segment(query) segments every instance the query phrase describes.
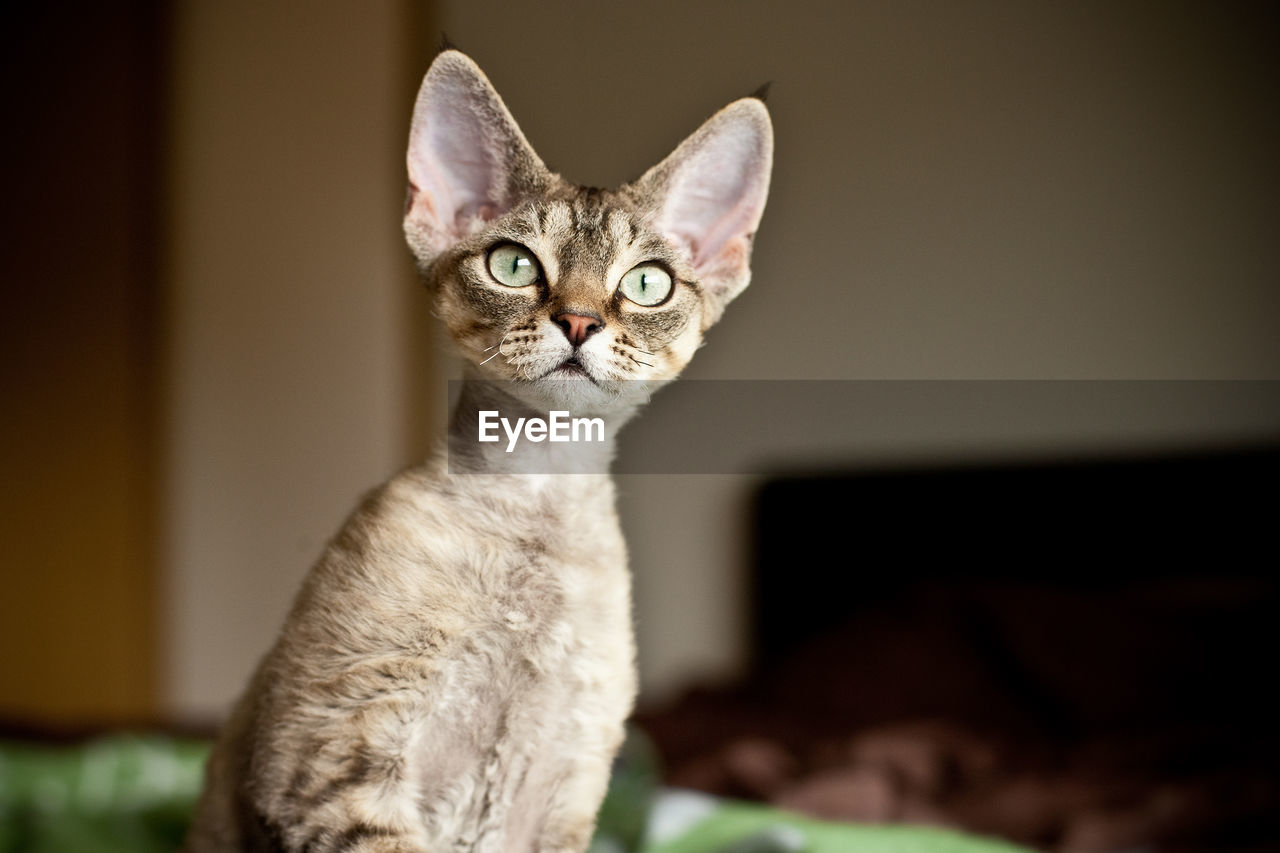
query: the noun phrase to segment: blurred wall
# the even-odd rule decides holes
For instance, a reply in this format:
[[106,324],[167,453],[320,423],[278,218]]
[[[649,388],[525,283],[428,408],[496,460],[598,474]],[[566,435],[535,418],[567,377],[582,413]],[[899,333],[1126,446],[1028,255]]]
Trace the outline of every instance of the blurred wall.
[[1103,2],[1028,4],[1004,0],[883,3],[653,0],[631,4],[519,3],[472,0],[443,4],[442,27],[487,70],[543,159],[573,180],[609,186],[630,178],[661,157],[716,108],[768,81],[778,144],[774,181],[757,245],[754,283],[693,363],[689,376],[748,378],[1274,378],[1280,363],[1275,191],[1280,181],[1280,111],[1275,110],[1276,17],[1262,4]]
[[408,112],[424,53],[414,47],[421,19],[411,3],[184,1],[174,11],[170,200],[166,477],[165,699],[167,712],[194,720],[222,715],[276,634],[303,574],[361,495],[424,451],[431,402],[423,384],[433,358],[422,327],[430,317],[400,234]]
[[[1274,105],[1278,29],[1263,3],[795,2],[500,3],[489,0],[258,3],[185,0],[171,6],[139,2],[143,16],[54,10],[7,59],[19,117],[12,143],[5,320],[6,583],[2,712],[129,717],[158,711],[195,720],[221,715],[276,632],[300,578],[361,492],[425,451],[444,407],[435,329],[400,236],[404,142],[413,94],[441,29],[482,64],[544,160],[573,180],[609,186],[640,174],[721,105],[771,79],[778,154],[771,197],[757,244],[754,282],[693,362],[689,378],[851,379],[1274,378],[1280,365],[1277,196],[1280,113]],[[632,551],[644,690],[658,698],[691,679],[729,675],[742,663],[748,477],[623,477],[620,504]],[[868,439],[881,458],[953,459],[946,422],[909,437],[886,425]],[[1017,422],[993,423],[969,444],[993,452],[1021,438]],[[858,457],[848,435],[809,449],[803,463]],[[1164,447],[1203,440],[1204,420],[1163,434]],[[1071,426],[1030,424],[1036,436],[1070,444]],[[1131,444],[1161,425],[1138,423],[1124,437]],[[744,441],[768,441],[760,425],[742,424]],[[1107,446],[1106,427],[1090,434],[1093,448]]]
[[[685,377],[748,379],[1144,379],[1277,378],[1280,373],[1280,220],[1274,200],[1280,187],[1280,111],[1274,107],[1279,50],[1275,17],[1265,4],[1107,2],[1029,4],[1004,0],[879,2],[660,1],[629,4],[459,2],[442,3],[442,28],[487,71],[542,158],[574,181],[608,186],[629,179],[660,158],[716,108],[770,80],[777,153],[771,196],[756,244],[753,284],[713,330]],[[755,480],[729,476],[635,476],[621,482],[622,511],[635,571],[641,670],[647,695],[658,699],[692,679],[728,676],[742,665],[745,649],[744,514]],[[846,412],[862,429],[790,457],[796,467],[955,460],[953,427],[964,426],[966,454],[996,458],[1010,445],[1087,452],[1199,446],[1236,428],[1214,412],[1170,427],[1154,413],[1120,424],[1100,416],[1081,437],[1072,423],[1038,422],[1033,413],[972,429],[976,401],[967,401],[951,425],[944,416],[910,435],[866,412]],[[787,426],[744,422],[732,442],[764,445]],[[635,445],[680,439],[670,434],[639,436],[655,418],[627,427]],[[803,412],[795,412],[790,438],[805,429]],[[779,469],[789,464],[785,447],[772,457]]]

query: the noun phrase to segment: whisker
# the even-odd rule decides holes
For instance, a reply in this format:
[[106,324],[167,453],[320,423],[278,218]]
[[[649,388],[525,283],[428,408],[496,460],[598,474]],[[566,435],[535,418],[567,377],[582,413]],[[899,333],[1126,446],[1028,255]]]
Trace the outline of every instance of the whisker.
[[480,363],[480,365],[484,365],[497,356],[501,354],[501,348],[505,341],[511,330],[508,330],[502,337],[499,343],[483,350],[484,353],[497,348],[497,351]]

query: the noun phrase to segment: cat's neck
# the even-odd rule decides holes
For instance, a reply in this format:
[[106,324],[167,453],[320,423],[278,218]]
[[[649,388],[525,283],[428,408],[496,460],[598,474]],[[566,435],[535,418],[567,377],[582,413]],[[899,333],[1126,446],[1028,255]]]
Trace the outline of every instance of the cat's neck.
[[[513,396],[502,384],[469,377],[464,380],[450,419],[447,464],[449,474],[590,475],[607,476],[615,451],[617,431],[625,417],[589,419],[590,423],[573,424],[573,415],[532,405]],[[558,426],[561,437],[554,441],[549,431]],[[539,422],[547,427],[546,432],[538,426]]]

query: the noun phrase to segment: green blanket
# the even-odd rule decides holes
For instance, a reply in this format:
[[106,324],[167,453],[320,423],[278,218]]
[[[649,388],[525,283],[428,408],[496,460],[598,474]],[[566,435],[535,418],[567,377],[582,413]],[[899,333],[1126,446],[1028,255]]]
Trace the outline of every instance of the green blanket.
[[[703,817],[680,834],[668,840],[653,839],[640,849],[645,853],[856,853],[861,850],[879,853],[1020,853],[1024,848],[954,832],[920,827],[888,825],[857,825],[819,821],[785,813],[768,807],[738,802],[719,802]],[[658,814],[666,804],[660,799],[657,806]]]
[[[0,853],[168,853],[179,846],[200,788],[207,743],[154,737],[115,736],[72,747],[37,746],[18,742],[0,742]],[[933,853],[1015,853],[1019,848],[961,834],[913,827],[848,825],[810,820],[764,807],[657,789],[652,757],[642,737],[629,739],[600,815],[600,827],[590,853]]]

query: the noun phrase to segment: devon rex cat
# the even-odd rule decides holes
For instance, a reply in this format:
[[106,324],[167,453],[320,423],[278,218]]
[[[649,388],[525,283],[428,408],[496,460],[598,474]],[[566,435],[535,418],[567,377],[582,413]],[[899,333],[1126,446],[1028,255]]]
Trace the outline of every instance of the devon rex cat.
[[[298,851],[580,853],[587,847],[636,688],[629,577],[607,464],[614,433],[655,388],[677,376],[726,306],[748,283],[753,236],[764,209],[772,162],[772,125],[760,99],[741,98],[716,113],[662,162],[617,191],[572,185],[542,164],[479,67],[457,50],[436,57],[417,95],[407,150],[409,193],[403,229],[443,321],[467,366],[468,381],[453,417],[450,450],[373,491],[329,544],[305,581],[284,627],[236,707],[210,759],[207,781],[187,851]],[[479,412],[541,418],[558,409],[605,420],[604,442],[592,446],[544,443],[513,464],[504,443],[474,441]]]

